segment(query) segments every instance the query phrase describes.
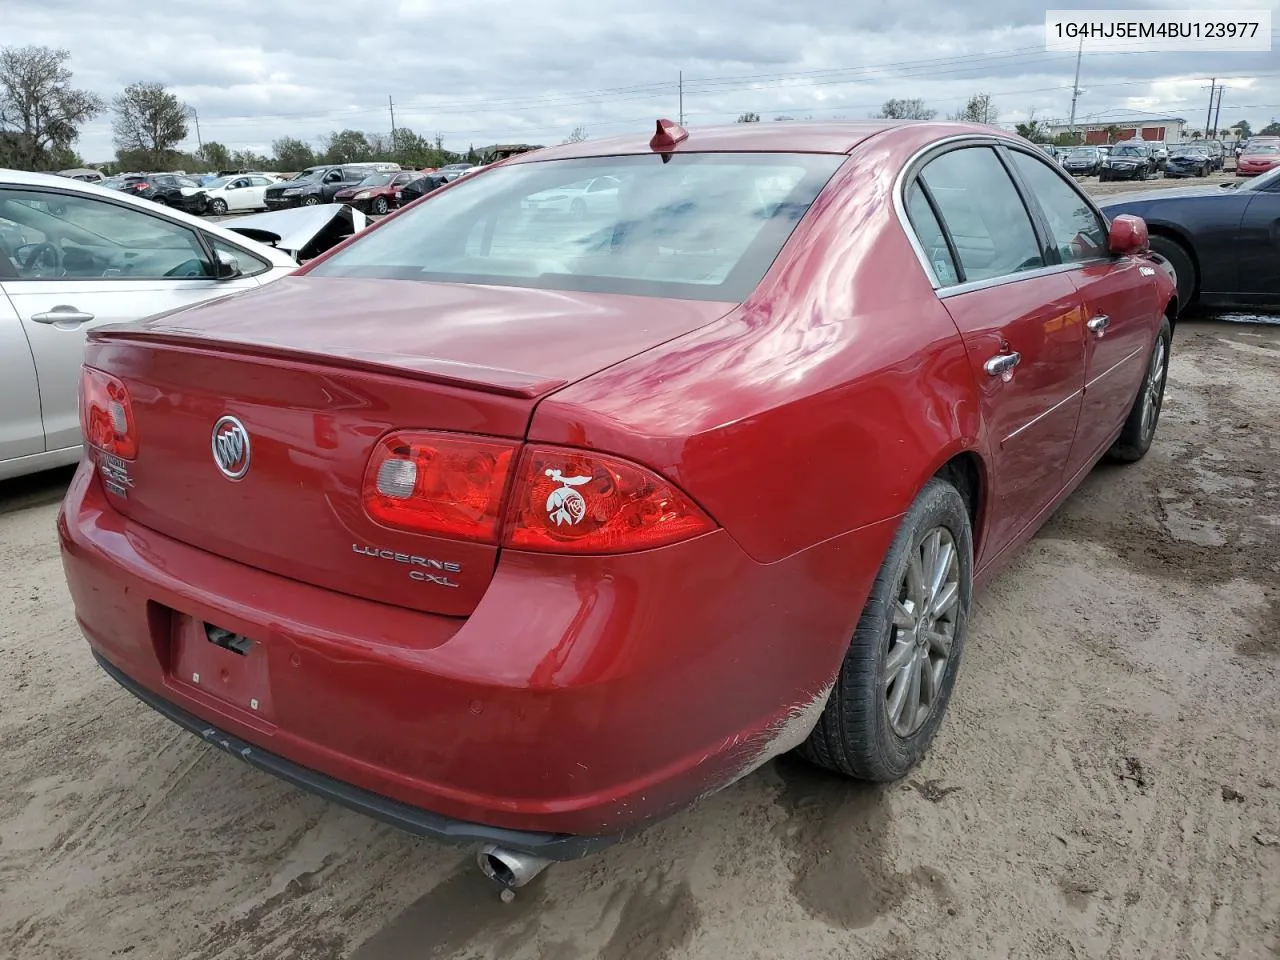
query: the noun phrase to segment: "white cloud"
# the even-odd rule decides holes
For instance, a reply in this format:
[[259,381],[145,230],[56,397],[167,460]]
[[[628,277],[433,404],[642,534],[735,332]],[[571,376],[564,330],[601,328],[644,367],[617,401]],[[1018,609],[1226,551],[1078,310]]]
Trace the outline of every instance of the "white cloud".
[[[888,97],[921,97],[944,116],[979,89],[992,93],[1004,120],[1067,115],[1075,57],[1043,51],[1043,10],[1016,0],[956,5],[937,0],[915,0],[855,7],[822,0],[652,0],[638,12],[610,12],[589,0],[487,0],[477,3],[408,0],[376,7],[297,0],[221,0],[216,4],[171,0],[142,29],[134,16],[96,0],[4,0],[3,44],[42,44],[70,49],[77,82],[109,98],[133,80],[159,80],[199,111],[201,135],[236,148],[265,148],[285,134],[312,140],[336,128],[389,129],[388,94],[396,101],[396,122],[430,136],[440,131],[450,147],[514,140],[555,143],[581,124],[592,136],[616,133],[678,111],[677,74],[685,71],[685,112],[691,125],[732,121],[739,114],[865,118]],[[1085,54],[1080,115],[1129,109],[1202,118],[1208,77],[1226,78],[1222,123],[1246,117],[1257,127],[1280,115],[1280,60],[1273,54]],[[89,160],[111,156],[109,117],[87,127],[78,148]]]

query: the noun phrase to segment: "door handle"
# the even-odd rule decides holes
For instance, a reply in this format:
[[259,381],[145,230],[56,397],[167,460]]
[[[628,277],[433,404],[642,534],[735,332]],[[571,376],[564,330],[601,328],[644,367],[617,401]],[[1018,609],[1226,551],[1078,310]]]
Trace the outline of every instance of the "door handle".
[[1020,362],[1022,356],[1017,352],[996,354],[985,362],[984,369],[989,376],[1006,378],[1011,377],[1014,369]]
[[91,321],[95,318],[94,314],[81,311],[72,306],[61,305],[53,307],[50,311],[32,314],[30,319],[35,322],[46,324],[78,324]]
[[1110,318],[1106,315],[1099,315],[1090,319],[1087,323],[1087,329],[1101,337],[1110,324]]

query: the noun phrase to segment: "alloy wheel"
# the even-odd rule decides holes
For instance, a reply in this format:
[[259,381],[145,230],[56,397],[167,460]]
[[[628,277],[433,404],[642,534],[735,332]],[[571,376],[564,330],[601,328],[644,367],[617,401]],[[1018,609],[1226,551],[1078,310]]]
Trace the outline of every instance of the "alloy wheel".
[[1150,437],[1155,429],[1162,399],[1166,371],[1165,367],[1166,347],[1164,337],[1158,337],[1152,354],[1151,365],[1143,389],[1142,426],[1142,434],[1144,438]]
[[898,586],[881,684],[886,714],[895,733],[900,737],[909,737],[923,726],[939,699],[955,633],[960,596],[960,565],[955,540],[947,527],[936,527],[929,531],[913,550]]

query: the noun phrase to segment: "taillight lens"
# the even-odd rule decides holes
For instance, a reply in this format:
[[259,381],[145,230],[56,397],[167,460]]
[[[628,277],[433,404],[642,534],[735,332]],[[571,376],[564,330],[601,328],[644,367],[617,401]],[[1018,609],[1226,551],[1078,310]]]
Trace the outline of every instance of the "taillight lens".
[[530,445],[521,460],[517,480],[510,501],[504,544],[521,549],[563,553],[608,554],[651,548],[686,539],[714,529],[716,524],[689,498],[664,479],[634,464],[577,450]]
[[388,526],[425,534],[496,544],[502,501],[516,446],[507,442],[442,434],[402,432],[386,436],[377,444],[364,475],[363,496],[366,510],[374,520]]
[[124,384],[118,379],[92,367],[84,366],[82,370],[80,397],[81,426],[85,441],[93,447],[126,460],[135,459],[138,448],[138,439],[129,396]]

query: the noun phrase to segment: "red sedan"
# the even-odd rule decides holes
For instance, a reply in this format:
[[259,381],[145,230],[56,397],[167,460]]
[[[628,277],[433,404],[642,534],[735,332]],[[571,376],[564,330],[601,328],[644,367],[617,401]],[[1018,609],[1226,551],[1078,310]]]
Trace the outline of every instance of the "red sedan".
[[1270,171],[1280,165],[1280,139],[1262,141],[1256,140],[1249,145],[1238,158],[1236,172],[1238,176],[1256,176]]
[[[444,187],[263,290],[90,336],[82,389],[87,453],[59,516],[65,570],[81,627],[104,670],[138,697],[212,743],[308,789],[431,837],[488,843],[487,870],[516,886],[545,862],[579,856],[729,783],[791,748],[841,774],[881,781],[902,777],[922,756],[942,722],[965,642],[973,589],[1025,542],[1102,456],[1132,462],[1146,453],[1158,424],[1176,302],[1170,275],[1148,256],[1145,224],[1125,215],[1109,224],[1059,166],[1025,141],[969,124],[868,122],[740,125],[691,133],[663,121],[654,135],[549,147]],[[604,175],[617,181],[618,202],[582,218],[527,208],[527,197]]]
[[367,214],[383,215],[397,204],[396,193],[422,174],[412,171],[403,171],[398,173],[378,172],[371,174],[356,185],[337,192],[334,196],[334,203],[343,203],[356,208]]

